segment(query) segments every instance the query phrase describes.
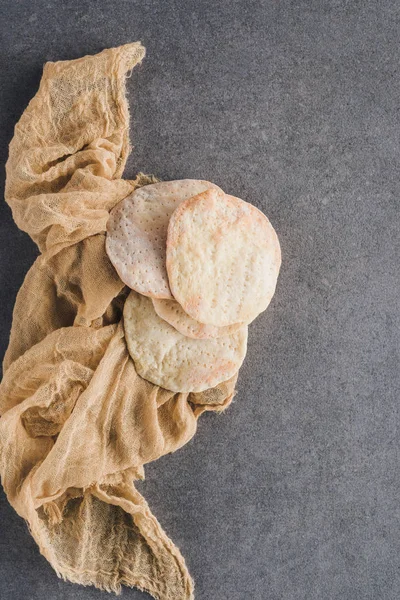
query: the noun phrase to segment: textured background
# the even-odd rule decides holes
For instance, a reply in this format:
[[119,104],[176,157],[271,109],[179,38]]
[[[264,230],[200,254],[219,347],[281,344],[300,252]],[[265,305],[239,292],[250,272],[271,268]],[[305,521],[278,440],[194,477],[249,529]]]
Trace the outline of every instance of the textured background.
[[[400,597],[399,370],[400,305],[399,298],[399,120],[400,83],[398,46],[400,5],[396,0],[273,1],[75,0],[61,2],[36,0],[1,0],[0,162],[4,163],[14,124],[37,89],[45,60],[69,59],[139,39],[149,50],[144,64],[133,72],[129,87],[134,148],[125,175],[132,178],[140,169],[166,179],[207,178],[265,210],[280,236],[284,260],[277,292],[270,308],[251,326],[248,358],[242,369],[236,401],[224,415],[202,417],[197,435],[184,449],[147,467],[147,480],[139,486],[167,532],[180,547],[197,584],[196,600],[396,600]],[[37,549],[26,527],[0,494],[0,596],[2,600],[96,600],[106,594],[59,581]],[[0,351],[5,352],[16,293],[37,252],[31,240],[14,226],[8,206],[0,204],[1,268]],[[122,598],[141,599],[149,596],[125,588]]]

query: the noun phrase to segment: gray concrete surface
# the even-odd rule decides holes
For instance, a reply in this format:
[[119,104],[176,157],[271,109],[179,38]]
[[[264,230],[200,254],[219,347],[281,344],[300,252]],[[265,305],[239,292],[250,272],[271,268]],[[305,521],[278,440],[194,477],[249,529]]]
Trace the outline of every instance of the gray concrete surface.
[[[125,174],[130,178],[140,170],[168,179],[191,177],[207,178],[265,210],[280,235],[284,264],[272,306],[251,326],[248,358],[241,372],[237,400],[224,416],[205,415],[194,440],[182,450],[149,466],[141,490],[172,539],[180,546],[197,584],[197,600],[397,600],[400,596],[399,363],[400,312],[399,291],[400,210],[399,151],[400,92],[399,55],[400,4],[396,0],[334,1],[170,1],[2,0],[1,9],[0,161],[4,163],[14,124],[37,89],[44,61],[77,57],[129,41],[141,40],[149,51],[143,65],[134,72],[129,84],[134,149]],[[38,551],[25,526],[0,495],[0,596],[2,600],[94,600],[106,594],[60,582]],[[14,224],[5,203],[0,204],[1,299],[0,328],[1,354],[5,352],[15,295],[37,252],[32,242]],[[148,597],[135,590],[124,590],[123,599]]]

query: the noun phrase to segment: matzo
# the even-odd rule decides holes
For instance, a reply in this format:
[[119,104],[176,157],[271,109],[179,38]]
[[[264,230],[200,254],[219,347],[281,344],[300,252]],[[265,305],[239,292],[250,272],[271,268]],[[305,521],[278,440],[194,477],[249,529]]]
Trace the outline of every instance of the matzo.
[[200,392],[229,379],[237,372],[245,357],[247,344],[247,326],[243,326],[234,334],[217,339],[199,340],[186,337],[158,316],[154,309],[151,299],[132,291],[126,301],[124,309],[124,327],[127,346],[139,375],[150,382],[175,392]]
[[123,282],[131,288],[147,296],[158,298],[172,298],[165,266],[167,230],[170,216],[181,202],[210,188],[221,189],[209,182],[200,180],[185,179],[176,181],[162,182],[145,186],[137,190],[115,206],[111,212],[107,227],[106,251],[111,261]]
[[195,320],[186,313],[177,301],[165,299],[152,299],[154,308],[157,314],[168,323],[185,336],[196,339],[206,339],[222,337],[233,333],[244,325],[240,323],[224,327],[217,327],[212,325],[208,325]]
[[219,327],[240,323],[249,323],[261,312],[266,309],[274,293],[281,262],[280,246],[276,232],[265,215],[255,207],[240,199],[225,194],[219,190],[208,190],[182,203],[172,215],[168,228],[166,264],[171,291],[185,312],[198,321]]

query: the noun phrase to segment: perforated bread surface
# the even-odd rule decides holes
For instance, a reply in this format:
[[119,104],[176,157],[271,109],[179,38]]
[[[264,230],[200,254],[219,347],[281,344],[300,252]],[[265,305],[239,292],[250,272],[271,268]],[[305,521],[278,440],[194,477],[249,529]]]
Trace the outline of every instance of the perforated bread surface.
[[175,392],[200,392],[213,387],[235,375],[243,362],[247,347],[247,326],[243,326],[233,334],[219,338],[207,339],[194,339],[184,336],[156,314],[151,299],[132,291],[125,302],[124,313],[124,329],[127,346],[139,375],[150,382]]
[[201,180],[184,179],[180,180],[156,183],[139,188],[115,206],[111,212],[107,225],[106,248],[107,253],[113,265],[123,282],[131,288],[146,296],[171,299],[172,295],[169,286],[165,263],[166,257],[166,242],[169,219],[174,211],[183,201],[210,188],[221,189],[213,183]]
[[220,190],[210,189],[180,204],[171,217],[168,228],[166,263],[170,287],[173,295],[185,312],[197,321],[218,327],[223,327],[241,323],[249,323],[268,306],[274,294],[281,262],[280,244],[276,232],[265,215],[254,206],[238,198],[226,194]]

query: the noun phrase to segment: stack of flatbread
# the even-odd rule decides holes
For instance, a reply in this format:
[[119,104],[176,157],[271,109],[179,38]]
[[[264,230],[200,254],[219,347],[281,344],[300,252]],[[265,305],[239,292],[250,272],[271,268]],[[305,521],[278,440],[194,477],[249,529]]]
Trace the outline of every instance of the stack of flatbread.
[[239,369],[246,355],[248,326],[269,304],[274,293],[281,262],[280,246],[277,235],[266,216],[251,204],[225,193],[218,186],[206,181],[186,179],[152,184],[138,189],[112,209],[107,228],[106,251],[121,279],[131,290],[124,307],[124,326],[127,345],[137,371],[144,379],[174,392],[201,392],[233,377]]

